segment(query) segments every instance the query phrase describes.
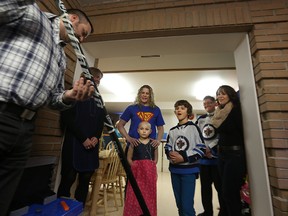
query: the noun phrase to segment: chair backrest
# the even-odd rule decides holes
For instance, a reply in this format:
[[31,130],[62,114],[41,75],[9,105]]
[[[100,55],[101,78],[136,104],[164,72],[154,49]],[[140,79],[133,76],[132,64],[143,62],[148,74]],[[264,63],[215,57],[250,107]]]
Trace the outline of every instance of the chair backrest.
[[99,140],[99,151],[103,150],[104,148],[104,143],[103,132]]
[[111,141],[106,145],[105,149],[108,150],[110,150],[115,148],[114,143],[115,142]]
[[[118,175],[122,176],[126,176],[126,173],[124,168],[122,164],[123,163],[120,163],[118,168],[117,175],[120,176]],[[120,143],[121,142],[123,150],[123,152],[125,152],[127,147],[127,144],[124,138],[123,137],[121,141],[120,139],[122,138],[119,138]]]
[[127,142],[126,144],[126,139],[124,138],[118,138],[118,139],[121,144],[126,146]]
[[107,164],[105,169],[104,172],[102,179],[102,183],[109,183],[117,180],[117,173],[120,161],[117,151],[115,149],[111,149],[109,156],[107,160]]

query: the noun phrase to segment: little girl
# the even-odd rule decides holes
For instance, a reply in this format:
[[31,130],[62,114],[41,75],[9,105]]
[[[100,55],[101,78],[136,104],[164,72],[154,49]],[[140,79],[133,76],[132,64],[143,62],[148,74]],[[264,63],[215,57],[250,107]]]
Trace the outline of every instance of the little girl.
[[[136,146],[130,145],[128,149],[127,158],[134,176],[140,189],[151,216],[157,216],[157,190],[156,186],[157,178],[157,169],[156,164],[158,160],[158,149],[152,146],[151,141],[149,137],[152,131],[151,128],[151,123],[143,121],[138,126],[137,132],[138,132],[140,137],[139,140],[140,144]],[[143,215],[142,211],[137,199],[131,186],[129,182],[128,183],[123,216],[138,216]]]

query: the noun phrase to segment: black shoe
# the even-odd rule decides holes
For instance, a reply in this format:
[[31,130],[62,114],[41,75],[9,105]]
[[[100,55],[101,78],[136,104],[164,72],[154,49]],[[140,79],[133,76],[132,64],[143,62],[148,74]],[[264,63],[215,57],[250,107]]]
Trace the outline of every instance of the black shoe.
[[197,215],[198,216],[213,216],[213,214],[210,215],[205,213],[206,212],[203,212]]
[[219,212],[218,216],[225,216],[227,215],[222,212]]

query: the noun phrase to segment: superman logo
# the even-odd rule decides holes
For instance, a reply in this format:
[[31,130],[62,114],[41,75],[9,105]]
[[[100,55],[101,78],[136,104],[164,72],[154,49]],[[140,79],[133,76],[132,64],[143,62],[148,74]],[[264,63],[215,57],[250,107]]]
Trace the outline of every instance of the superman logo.
[[149,122],[149,120],[155,115],[153,113],[149,112],[137,112],[137,116],[143,121],[145,121]]

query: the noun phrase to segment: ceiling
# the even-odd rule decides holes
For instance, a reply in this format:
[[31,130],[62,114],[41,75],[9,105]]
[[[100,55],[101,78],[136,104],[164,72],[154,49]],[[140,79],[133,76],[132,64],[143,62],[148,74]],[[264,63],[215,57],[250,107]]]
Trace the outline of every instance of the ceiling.
[[243,39],[244,33],[226,33],[224,34],[216,34],[194,35],[175,36],[135,39],[103,41],[95,42],[83,43],[83,46],[88,50],[90,54],[99,58],[119,57],[132,56],[150,55],[157,54],[163,55],[176,54],[194,54],[205,53],[203,54],[212,53],[226,53],[228,52],[233,54],[233,52],[241,40]]
[[196,98],[195,93],[195,89],[204,96],[208,94],[214,96],[218,86],[225,84],[230,85],[238,89],[234,58],[233,53],[237,46],[244,37],[244,33],[233,33],[231,34],[219,34],[179,36],[122,40],[91,42],[82,44],[86,57],[93,60],[98,58],[98,66],[104,73],[99,89],[109,113],[121,113],[127,106],[133,102],[138,90],[142,85],[147,84],[151,86],[154,91],[156,104],[160,107],[163,112],[171,111],[176,100],[183,99],[190,101],[193,106],[196,113],[203,109],[201,99]]

